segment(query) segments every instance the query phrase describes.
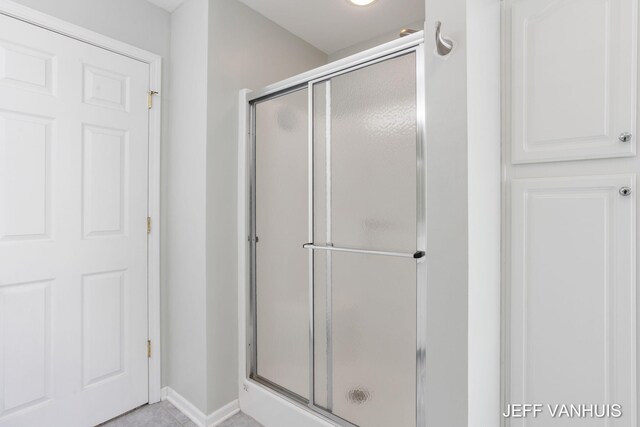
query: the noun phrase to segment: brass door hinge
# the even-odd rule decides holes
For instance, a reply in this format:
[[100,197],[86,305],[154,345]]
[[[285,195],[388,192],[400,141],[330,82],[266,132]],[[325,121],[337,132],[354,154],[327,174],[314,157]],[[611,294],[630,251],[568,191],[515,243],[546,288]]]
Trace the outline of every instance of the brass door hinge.
[[151,217],[147,217],[147,234],[149,235],[151,232]]
[[148,340],[147,343],[147,354],[148,358],[151,358],[151,340]]
[[148,109],[151,109],[153,105],[153,95],[157,95],[159,93],[156,91],[149,91],[148,94]]

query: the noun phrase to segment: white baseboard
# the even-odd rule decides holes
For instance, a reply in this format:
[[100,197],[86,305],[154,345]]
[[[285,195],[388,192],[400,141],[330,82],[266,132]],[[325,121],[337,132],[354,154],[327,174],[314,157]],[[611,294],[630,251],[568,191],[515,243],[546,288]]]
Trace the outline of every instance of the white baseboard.
[[190,419],[199,427],[207,427],[206,422],[207,416],[185,398],[174,390],[169,387],[163,388],[161,393],[163,400],[167,400]]
[[207,416],[206,422],[206,426],[211,427],[217,426],[226,420],[239,412],[240,412],[239,401],[236,399],[219,409],[213,413]]
[[185,398],[174,390],[169,387],[164,387],[161,391],[161,400],[167,400],[183,413],[199,427],[214,427],[231,417],[240,411],[238,399],[233,401],[216,411],[208,415],[205,414]]

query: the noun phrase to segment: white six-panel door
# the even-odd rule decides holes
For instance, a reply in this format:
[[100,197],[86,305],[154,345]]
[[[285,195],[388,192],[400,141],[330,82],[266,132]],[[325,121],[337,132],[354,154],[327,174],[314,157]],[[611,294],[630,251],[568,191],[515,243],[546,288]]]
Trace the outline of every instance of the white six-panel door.
[[0,426],[93,426],[148,401],[147,328],[147,231],[148,111],[149,65],[2,15],[0,15]]

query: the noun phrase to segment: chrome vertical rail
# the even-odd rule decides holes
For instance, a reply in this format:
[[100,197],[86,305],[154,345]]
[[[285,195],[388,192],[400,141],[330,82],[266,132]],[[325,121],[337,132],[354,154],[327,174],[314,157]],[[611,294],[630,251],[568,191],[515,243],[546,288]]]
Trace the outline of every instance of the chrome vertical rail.
[[[417,184],[416,204],[417,234],[416,246],[418,251],[425,253],[427,249],[426,230],[426,207],[427,203],[426,184],[426,108],[424,44],[420,44],[416,50],[416,103],[417,144],[416,148],[417,164],[416,174]],[[416,330],[416,427],[426,427],[426,352],[427,338],[426,334],[427,300],[427,262],[425,256],[417,261],[416,306],[416,317],[417,321]]]
[[[314,202],[314,140],[314,91],[313,83],[309,81],[308,86],[308,237],[309,241],[313,241],[314,235]],[[308,288],[309,286],[309,385],[309,405],[314,406],[315,396],[314,347],[315,347],[314,336],[314,251],[309,251],[308,258],[309,278]]]
[[250,312],[249,321],[251,326],[248,346],[249,362],[249,377],[257,375],[257,300],[256,253],[257,234],[256,225],[256,103],[250,104],[250,125],[249,130],[250,134],[249,143],[249,194],[250,222],[249,226],[250,232],[248,237],[250,246]]
[[[331,132],[332,132],[331,101],[331,80],[327,80],[325,84],[325,152],[326,158],[325,162],[326,192],[326,246],[332,246],[332,153],[331,149],[332,145]],[[326,303],[326,368],[327,408],[330,412],[333,408],[333,336],[332,313],[332,251],[326,251]]]

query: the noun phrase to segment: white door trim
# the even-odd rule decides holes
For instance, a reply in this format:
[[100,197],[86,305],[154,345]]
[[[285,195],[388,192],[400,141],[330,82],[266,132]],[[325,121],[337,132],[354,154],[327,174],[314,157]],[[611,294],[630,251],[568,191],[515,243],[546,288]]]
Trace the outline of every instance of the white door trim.
[[[148,189],[148,215],[153,221],[153,227],[148,239],[148,339],[153,343],[151,356],[149,360],[149,382],[148,393],[149,403],[160,402],[161,392],[160,324],[160,165],[161,117],[161,99],[158,95],[158,99],[149,113],[149,166]],[[161,84],[161,70],[162,60],[160,56],[40,12],[8,0],[0,0],[0,13],[112,52],[149,64],[150,70],[149,82],[150,90],[160,92]]]

